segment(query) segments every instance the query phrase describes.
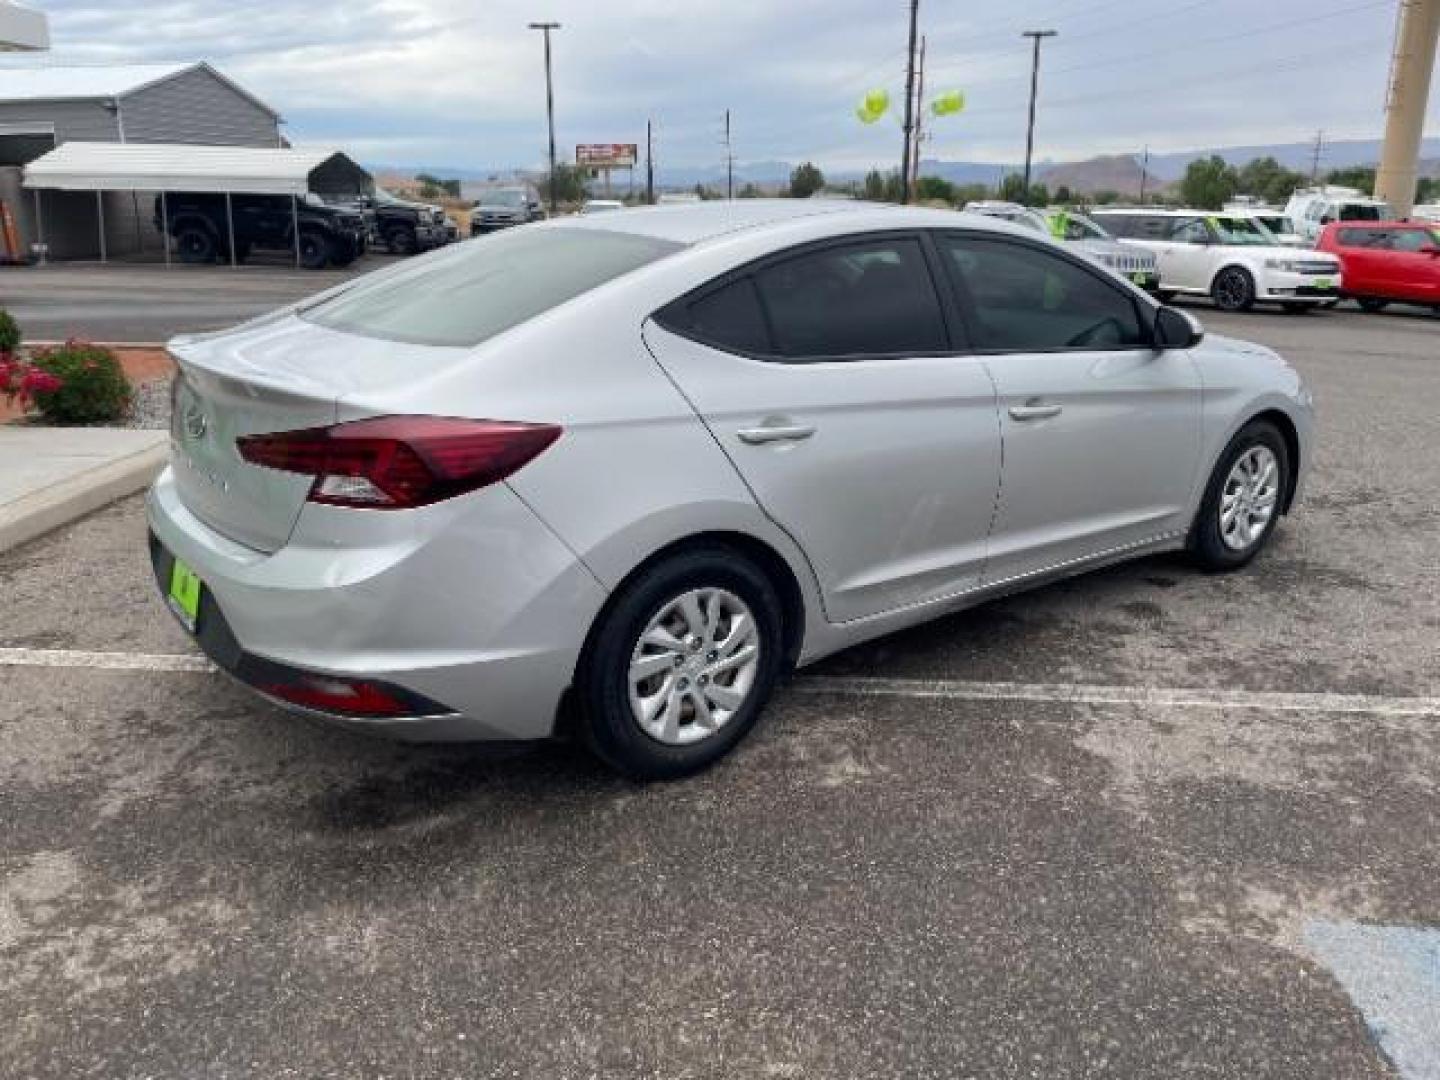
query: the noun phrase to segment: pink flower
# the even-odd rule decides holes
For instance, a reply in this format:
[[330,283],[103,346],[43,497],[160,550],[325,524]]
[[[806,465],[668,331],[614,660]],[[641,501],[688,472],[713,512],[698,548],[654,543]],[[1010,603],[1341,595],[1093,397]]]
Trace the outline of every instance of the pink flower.
[[63,384],[62,380],[50,373],[31,368],[21,379],[20,388],[21,393],[27,395],[52,393],[60,389]]

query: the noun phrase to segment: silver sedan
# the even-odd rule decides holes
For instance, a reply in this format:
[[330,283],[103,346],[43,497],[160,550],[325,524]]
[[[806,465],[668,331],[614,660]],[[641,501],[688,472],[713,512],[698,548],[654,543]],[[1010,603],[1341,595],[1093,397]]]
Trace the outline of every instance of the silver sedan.
[[815,201],[746,201],[630,210],[556,220],[468,242],[366,277],[227,333],[177,338],[172,463],[148,494],[152,560],[162,597],[216,663],[271,701],[367,730],[426,740],[547,738],[567,700],[590,746],[613,767],[639,778],[677,777],[715,762],[751,730],[781,673],[857,643],[1029,585],[1146,553],[1185,549],[1206,569],[1238,568],[1259,553],[1295,499],[1311,455],[1312,401],[1297,374],[1269,349],[1216,337],[1086,260],[1008,223],[948,212]]

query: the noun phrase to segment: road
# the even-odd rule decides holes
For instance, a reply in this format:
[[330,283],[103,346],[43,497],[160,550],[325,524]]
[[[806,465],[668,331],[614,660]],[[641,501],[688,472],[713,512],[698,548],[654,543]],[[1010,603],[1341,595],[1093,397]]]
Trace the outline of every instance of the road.
[[305,271],[252,263],[240,268],[183,266],[70,264],[23,268],[0,268],[0,305],[16,318],[29,341],[62,340],[71,337],[114,343],[161,343],[180,332],[221,329],[396,261],[388,255],[368,255],[345,270]]
[[1434,1078],[1440,982],[1424,964],[1440,921],[1440,499],[1440,323],[1401,316],[1202,315],[1210,328],[1282,347],[1316,388],[1322,433],[1308,495],[1267,553],[1242,573],[1206,577],[1174,557],[1145,560],[998,602],[846,653],[798,676],[745,746],[714,771],[680,784],[639,787],[614,779],[571,746],[514,751],[401,747],[337,733],[272,710],[194,663],[192,648],[152,593],[139,500],[129,500],[7,556],[0,570],[0,918],[0,1074],[19,1077],[621,1077],[1334,1078]]

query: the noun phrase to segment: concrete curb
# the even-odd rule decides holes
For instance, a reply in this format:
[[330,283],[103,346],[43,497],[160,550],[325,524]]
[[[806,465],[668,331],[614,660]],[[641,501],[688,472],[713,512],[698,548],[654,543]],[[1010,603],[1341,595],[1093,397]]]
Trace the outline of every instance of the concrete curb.
[[168,462],[169,442],[163,442],[108,462],[95,468],[14,500],[0,507],[0,553],[8,550],[87,515],[117,500],[146,488]]

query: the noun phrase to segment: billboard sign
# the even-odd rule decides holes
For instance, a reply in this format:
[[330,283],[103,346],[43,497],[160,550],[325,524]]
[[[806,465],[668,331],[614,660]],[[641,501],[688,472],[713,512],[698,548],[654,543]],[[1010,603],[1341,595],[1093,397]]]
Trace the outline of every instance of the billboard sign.
[[601,169],[608,168],[634,168],[638,159],[638,144],[624,144],[608,143],[606,144],[577,144],[576,149],[575,164],[580,167]]

